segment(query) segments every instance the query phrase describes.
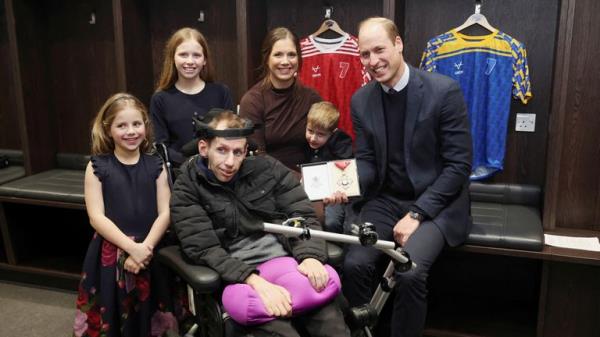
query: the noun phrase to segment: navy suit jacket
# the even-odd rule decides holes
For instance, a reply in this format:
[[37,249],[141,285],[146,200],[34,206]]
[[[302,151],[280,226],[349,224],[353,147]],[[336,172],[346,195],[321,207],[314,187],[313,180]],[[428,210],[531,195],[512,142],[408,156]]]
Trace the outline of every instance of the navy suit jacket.
[[[472,147],[470,130],[466,106],[458,83],[448,77],[438,74],[423,71],[410,67],[410,75],[407,87],[407,105],[404,129],[404,149],[407,174],[414,188],[416,198],[415,203],[440,229],[449,245],[454,246],[463,243],[470,230],[471,224],[468,188],[471,169]],[[356,155],[361,188],[366,199],[374,198],[379,194],[386,176],[388,147],[381,85],[376,81],[372,81],[352,95],[351,110],[353,125],[356,135]]]

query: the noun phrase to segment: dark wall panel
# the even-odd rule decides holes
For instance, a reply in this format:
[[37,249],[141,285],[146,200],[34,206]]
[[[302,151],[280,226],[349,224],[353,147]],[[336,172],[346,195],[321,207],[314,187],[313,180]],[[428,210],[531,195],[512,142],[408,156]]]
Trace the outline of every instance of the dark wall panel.
[[[426,329],[448,332],[445,334],[436,334],[432,336],[452,336],[459,337],[492,336],[496,337],[505,336],[516,337],[535,336],[537,307],[539,299],[538,295],[542,265],[539,260],[514,257],[467,253],[445,250],[432,266],[428,282],[428,307]],[[431,336],[426,332],[423,336]]]
[[124,54],[125,63],[126,85],[127,91],[135,95],[146,105],[148,105],[154,88],[154,82],[152,68],[152,53],[149,29],[149,12],[147,4],[144,0],[122,0],[122,18]]
[[552,337],[575,336],[598,336],[600,329],[600,300],[600,286],[600,268],[594,266],[560,263],[549,263],[548,272],[548,295],[545,299],[545,306],[539,309],[544,311],[544,320],[543,331],[538,331],[538,336]]
[[267,0],[268,29],[280,26],[284,26],[289,28],[293,31],[301,38],[306,36],[316,31],[321,25],[324,19],[325,9],[326,3],[333,7],[332,19],[336,20],[342,29],[350,34],[357,35],[357,26],[360,21],[370,16],[381,16],[383,8],[381,1],[360,0],[352,1],[350,5],[348,1],[340,0],[329,1],[309,0],[299,0],[287,1]]
[[[45,11],[47,18],[47,45],[49,76],[50,102],[56,113],[58,125],[58,152],[67,152],[87,154],[90,150],[90,131],[91,121],[101,106],[108,97],[116,92],[117,84],[113,27],[113,14],[111,2],[99,0],[80,1],[76,0],[45,2]],[[90,23],[92,13],[95,13],[95,23]]]
[[27,138],[27,144],[22,144],[25,158],[25,166],[30,169],[30,174],[52,168],[54,164],[58,136],[56,127],[58,123],[54,108],[50,103],[50,84],[48,80],[49,68],[48,58],[47,29],[48,17],[43,7],[36,1],[30,1],[13,1],[16,35],[16,40],[18,51],[22,97],[16,97],[22,100],[23,105],[21,113],[24,120],[24,132]]
[[[198,29],[207,39],[211,53],[211,57],[216,75],[216,81],[228,85],[234,98],[240,95],[238,87],[238,69],[236,27],[235,0],[213,1],[206,0],[200,1],[175,0],[169,2],[154,0],[150,2],[150,28],[151,34],[153,71],[155,82],[158,80],[162,66],[164,46],[169,37],[178,29],[184,27],[190,27]],[[204,22],[198,21],[200,11],[204,11]]]
[[[265,1],[239,0],[237,2],[238,6],[237,10],[242,12],[240,14],[241,19],[238,23],[241,56],[246,58],[242,62],[241,68],[245,70],[240,86],[243,92],[241,94],[245,93],[246,89],[252,87],[257,81],[259,77],[259,66],[261,62],[261,50],[262,41],[267,31],[267,9]],[[242,3],[247,11],[243,12]]]
[[[546,146],[548,135],[548,117],[550,110],[552,75],[559,5],[559,0],[531,0],[526,2],[519,0],[505,0],[501,1],[484,1],[482,11],[491,25],[524,43],[527,50],[532,86],[533,98],[527,106],[513,99],[509,121],[509,133],[507,141],[504,171],[497,174],[491,181],[512,183],[544,185],[545,175]],[[404,9],[404,56],[410,64],[418,66],[427,41],[431,38],[460,25],[474,12],[474,1],[462,0],[426,0],[422,1],[406,1]],[[536,113],[536,133],[514,132],[516,113]],[[397,8],[396,12],[401,13],[402,8]]]
[[598,173],[600,169],[600,138],[598,134],[600,127],[600,77],[600,34],[600,3],[592,0],[577,0],[575,8],[575,19],[573,25],[572,39],[567,90],[564,132],[564,140],[558,189],[557,227],[568,227],[600,230],[600,177]]
[[3,0],[0,4],[0,78],[2,79],[0,82],[0,148],[9,149],[20,150],[20,141],[14,89],[11,75],[12,69],[15,65],[10,62],[10,50],[7,27],[6,10]]

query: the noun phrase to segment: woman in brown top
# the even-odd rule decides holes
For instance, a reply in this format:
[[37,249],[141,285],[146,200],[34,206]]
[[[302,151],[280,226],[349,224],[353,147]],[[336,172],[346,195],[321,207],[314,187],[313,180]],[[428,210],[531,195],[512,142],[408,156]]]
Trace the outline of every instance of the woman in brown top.
[[298,37],[285,27],[279,27],[270,31],[264,39],[261,51],[262,57],[262,80],[252,87],[242,98],[240,104],[240,115],[256,123],[261,124],[263,128],[255,132],[251,139],[258,147],[258,152],[265,152],[277,159],[293,170],[298,170],[297,165],[303,162],[304,151],[306,146],[305,131],[307,114],[312,104],[323,100],[314,90],[304,86],[297,80],[296,76],[302,63],[300,47]]

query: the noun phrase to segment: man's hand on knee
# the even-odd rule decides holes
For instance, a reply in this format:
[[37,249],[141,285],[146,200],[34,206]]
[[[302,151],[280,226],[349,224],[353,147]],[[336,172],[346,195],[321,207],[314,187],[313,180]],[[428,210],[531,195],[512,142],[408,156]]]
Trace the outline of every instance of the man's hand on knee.
[[313,288],[319,292],[323,290],[327,284],[329,280],[329,275],[323,264],[319,261],[313,258],[305,258],[298,266],[299,272],[306,276],[309,280]]
[[394,239],[400,246],[404,246],[414,231],[416,230],[420,223],[419,221],[410,217],[408,213],[404,217],[397,222],[393,229],[393,233]]

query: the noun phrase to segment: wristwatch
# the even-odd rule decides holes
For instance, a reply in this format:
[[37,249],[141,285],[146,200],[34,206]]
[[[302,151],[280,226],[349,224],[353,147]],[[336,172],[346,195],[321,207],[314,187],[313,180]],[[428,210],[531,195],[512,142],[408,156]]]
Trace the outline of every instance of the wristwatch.
[[409,217],[418,221],[422,223],[425,218],[425,216],[423,214],[410,210],[408,214],[409,214]]

